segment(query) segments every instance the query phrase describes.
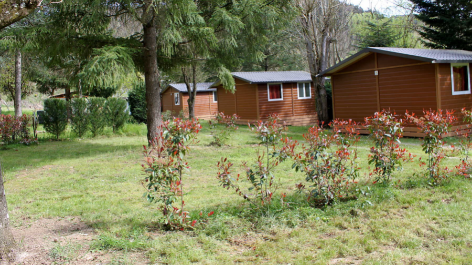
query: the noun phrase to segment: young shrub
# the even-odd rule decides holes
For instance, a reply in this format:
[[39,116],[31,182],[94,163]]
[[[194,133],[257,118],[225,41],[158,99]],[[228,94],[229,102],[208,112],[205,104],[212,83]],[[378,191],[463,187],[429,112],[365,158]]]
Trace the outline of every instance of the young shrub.
[[[443,138],[449,133],[453,123],[457,120],[452,111],[446,111],[445,114],[442,110],[436,111],[430,110],[428,111],[423,111],[425,117],[417,118],[414,113],[410,114],[406,111],[406,118],[417,126],[424,135],[422,146],[424,152],[428,155],[427,164],[427,168],[432,184],[437,184],[448,178],[448,169],[441,167],[441,162],[445,156]],[[427,163],[422,162],[421,165],[425,165]]]
[[264,147],[259,153],[255,162],[250,166],[247,161],[242,163],[242,167],[245,172],[246,178],[251,185],[248,193],[244,193],[239,187],[239,174],[236,179],[232,178],[229,172],[233,164],[226,158],[222,158],[218,165],[219,171],[217,177],[223,187],[228,189],[233,188],[238,194],[248,201],[256,208],[266,205],[269,207],[272,201],[275,190],[275,178],[273,174],[274,169],[283,161],[287,158],[287,144],[280,148],[276,144],[288,142],[292,143],[290,140],[282,138],[282,132],[287,128],[281,122],[276,114],[271,114],[267,122],[259,121],[255,128],[249,127],[256,133],[258,138],[261,140],[260,145]]
[[369,160],[369,164],[374,166],[373,170],[370,175],[375,175],[375,179],[374,183],[380,182],[385,183],[389,182],[394,171],[402,169],[402,162],[410,161],[413,158],[411,154],[408,155],[406,149],[400,149],[400,140],[403,136],[403,128],[402,120],[397,118],[395,114],[387,110],[383,110],[382,112],[377,112],[371,117],[365,118],[365,125],[368,129],[370,133],[370,138],[374,141],[374,146],[370,148]]
[[105,116],[106,114],[108,124],[113,128],[113,132],[116,133],[115,132],[123,127],[125,123],[128,119],[127,107],[127,103],[126,100],[119,98],[109,98],[106,100],[105,107]]
[[469,178],[471,177],[471,173],[472,163],[469,158],[470,154],[468,153],[472,146],[472,112],[464,108],[460,111],[463,115],[463,121],[466,126],[466,130],[462,131],[461,138],[459,145],[455,148],[459,150],[463,155],[460,164],[456,166],[456,168],[459,174]]
[[162,112],[162,119],[163,121],[167,121],[172,119],[172,111],[168,110],[164,112]]
[[[34,120],[32,116],[22,115],[21,117],[16,120],[19,124],[18,129],[19,127],[19,132],[15,134],[20,137],[19,138],[19,142],[26,145],[29,145],[33,143],[38,143],[37,137],[35,131],[35,129]],[[32,120],[33,122],[33,128],[34,132],[33,138],[30,134],[29,127],[29,121]]]
[[213,131],[212,133],[213,141],[209,144],[211,145],[215,145],[219,147],[221,147],[229,140],[230,136],[230,135],[229,131],[225,129],[220,129],[222,130]]
[[46,99],[44,103],[44,127],[47,132],[55,136],[57,141],[60,135],[64,132],[67,126],[68,120],[67,113],[68,109],[66,100],[56,99]]
[[[236,114],[231,115],[233,116],[227,116],[222,112],[220,112],[215,115],[215,120],[217,124],[226,124],[226,129],[222,129],[218,131],[212,131],[213,140],[214,141],[209,144],[212,145],[216,145],[220,147],[224,145],[230,137],[230,131],[226,130],[231,128],[234,132],[235,131],[239,128],[236,123],[239,118],[241,118]],[[209,125],[211,129],[215,129],[216,127],[214,123],[210,119],[209,124]]]
[[105,103],[105,99],[103,98],[89,98],[88,101],[88,106],[90,125],[90,131],[92,132],[93,136],[94,137],[95,137],[103,132],[103,130],[106,125]]
[[144,147],[144,154],[147,163],[143,166],[147,175],[143,183],[147,191],[146,196],[149,201],[158,203],[163,216],[163,221],[166,228],[171,229],[178,229],[182,230],[195,225],[195,221],[189,224],[189,213],[184,210],[183,170],[190,168],[185,159],[187,154],[190,150],[189,145],[196,137],[201,128],[198,120],[183,120],[179,118],[175,118],[172,122],[165,120],[159,129],[160,133],[152,142],[150,149]]
[[72,99],[70,104],[71,114],[71,123],[72,131],[81,138],[89,129],[90,123],[89,117],[90,119],[90,115],[87,108],[88,104],[87,99],[85,98],[75,98],[73,99]]
[[[333,128],[333,132],[331,135],[321,127],[315,126],[309,129],[308,134],[304,134],[303,136],[307,143],[302,146],[302,152],[292,154],[294,161],[293,168],[306,174],[306,181],[312,183],[308,192],[308,201],[312,203],[316,206],[322,206],[330,204],[344,197],[348,197],[350,187],[358,177],[359,168],[357,164],[357,150],[353,145],[359,141],[359,137],[356,131],[357,124],[351,121],[343,121],[335,120],[330,124]],[[295,185],[299,192],[304,192],[306,187],[302,182]]]

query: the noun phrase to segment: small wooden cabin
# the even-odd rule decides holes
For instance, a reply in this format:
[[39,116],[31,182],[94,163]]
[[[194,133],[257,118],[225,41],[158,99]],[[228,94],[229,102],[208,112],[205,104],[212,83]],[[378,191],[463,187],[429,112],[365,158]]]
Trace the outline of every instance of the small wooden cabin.
[[[333,96],[333,117],[341,119],[350,119],[359,122],[383,109],[390,109],[403,117],[406,110],[421,116],[424,110],[454,110],[459,117],[461,108],[465,107],[470,109],[472,105],[471,82],[471,74],[472,52],[460,50],[442,50],[395,48],[374,48],[370,47],[363,50],[321,73],[320,76],[331,76]],[[416,128],[405,128],[405,136],[418,136]]]
[[[176,84],[169,84],[162,92],[162,112],[171,111],[173,116],[178,116],[183,111],[185,115],[188,115],[188,99],[189,97],[187,88],[185,83],[180,83]],[[212,118],[218,111],[216,89],[210,88],[213,83],[197,83],[197,90],[194,107],[195,117],[205,119]]]
[[302,71],[280,71],[278,72],[233,72],[232,75],[234,77],[236,85],[234,94],[223,88],[222,84],[218,81],[212,87],[217,88],[218,106],[218,110],[228,115],[236,114],[241,117],[240,122],[255,122],[259,120],[265,120],[270,114],[275,113],[279,114],[280,118],[288,125],[297,125],[297,126],[318,124],[315,101],[315,94],[310,73]]

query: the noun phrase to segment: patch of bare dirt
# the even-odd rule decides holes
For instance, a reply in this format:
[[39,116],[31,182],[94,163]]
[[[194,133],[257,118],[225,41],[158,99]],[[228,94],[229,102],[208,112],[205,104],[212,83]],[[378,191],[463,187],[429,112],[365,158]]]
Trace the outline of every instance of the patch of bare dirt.
[[89,265],[106,264],[118,262],[121,264],[147,264],[146,258],[140,253],[126,253],[90,250],[91,242],[98,236],[94,230],[83,222],[78,218],[57,218],[55,219],[41,219],[23,223],[22,226],[12,228],[12,232],[19,247],[17,255],[17,259],[14,264],[66,264]]
[[362,260],[361,260],[356,257],[345,257],[343,258],[338,258],[330,260],[328,264],[331,265],[338,265],[345,264],[354,265],[361,264],[362,262]]

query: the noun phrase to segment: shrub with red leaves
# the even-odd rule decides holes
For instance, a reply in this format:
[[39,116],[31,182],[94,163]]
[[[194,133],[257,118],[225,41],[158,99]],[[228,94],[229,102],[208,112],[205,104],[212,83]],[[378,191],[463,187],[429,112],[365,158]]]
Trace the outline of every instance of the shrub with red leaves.
[[403,123],[402,119],[398,119],[396,113],[392,113],[386,109],[380,112],[376,112],[372,117],[365,118],[365,125],[368,129],[370,133],[370,136],[374,143],[374,146],[370,148],[369,160],[369,164],[374,165],[373,171],[369,175],[375,175],[375,183],[379,182],[388,183],[394,171],[402,168],[402,162],[412,161],[413,155],[407,152],[407,150],[400,147],[400,140],[403,136]]
[[427,168],[432,184],[437,184],[443,180],[447,179],[450,171],[447,167],[441,167],[441,162],[445,156],[443,139],[450,131],[453,124],[457,119],[453,114],[455,112],[446,110],[444,113],[443,110],[436,111],[432,110],[423,111],[424,117],[417,118],[414,113],[410,114],[407,110],[406,115],[407,120],[414,123],[424,135],[422,147],[424,152],[428,155],[427,164],[423,161],[421,165],[427,165]]
[[18,118],[16,118],[10,115],[0,115],[0,134],[3,144],[6,145],[17,142],[22,144],[29,145],[33,143],[37,143],[37,139],[32,137],[31,137],[28,126],[31,116],[24,115]]
[[[307,143],[302,146],[302,152],[298,153],[293,153],[294,165],[295,170],[303,172],[306,176],[305,180],[312,183],[308,192],[308,201],[316,205],[324,205],[329,204],[341,198],[348,196],[350,187],[358,176],[359,168],[357,164],[357,150],[353,145],[359,141],[358,133],[356,132],[357,124],[352,121],[347,121],[335,120],[330,125],[333,129],[333,133],[329,133],[321,127],[315,126],[309,129],[309,132],[303,136]],[[295,185],[299,191],[303,192],[307,187],[301,183]]]
[[[164,225],[169,229],[182,229],[186,227],[192,227],[196,224],[189,225],[189,213],[183,209],[185,205],[183,194],[183,170],[189,168],[185,158],[190,149],[189,144],[196,139],[196,136],[201,129],[201,126],[198,120],[183,120],[179,118],[174,118],[172,122],[168,121],[163,122],[159,129],[160,133],[153,139],[149,148],[144,146],[145,163],[143,166],[147,175],[143,182],[143,186],[147,189],[146,196],[149,201],[158,203],[160,211],[162,212]],[[176,205],[180,204],[180,208]]]

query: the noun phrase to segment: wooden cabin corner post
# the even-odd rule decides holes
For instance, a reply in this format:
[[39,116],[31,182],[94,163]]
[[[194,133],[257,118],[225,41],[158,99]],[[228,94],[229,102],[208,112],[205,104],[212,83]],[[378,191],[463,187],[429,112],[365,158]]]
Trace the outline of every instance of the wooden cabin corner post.
[[336,114],[335,101],[334,84],[334,79],[332,75],[331,78],[331,85],[332,101],[332,106],[333,116],[333,120],[337,119],[336,118]]
[[436,94],[437,110],[438,112],[441,108],[441,89],[439,75],[439,64],[435,64],[435,76],[436,90]]
[[258,120],[262,119],[260,117],[260,112],[259,95],[259,84],[254,85],[256,86],[256,114],[257,120]]
[[377,111],[379,112],[381,111],[380,100],[380,96],[379,79],[379,75],[378,58],[377,53],[374,53],[375,59],[375,72],[374,72],[376,75],[376,82],[377,100]]
[[292,109],[292,117],[295,116],[294,111],[294,93],[293,82],[291,85],[291,93]]

